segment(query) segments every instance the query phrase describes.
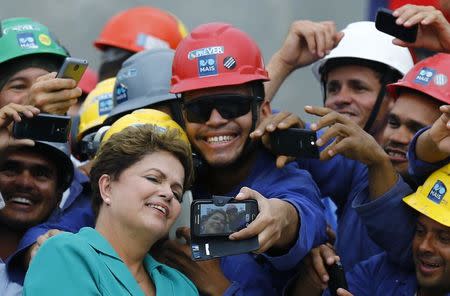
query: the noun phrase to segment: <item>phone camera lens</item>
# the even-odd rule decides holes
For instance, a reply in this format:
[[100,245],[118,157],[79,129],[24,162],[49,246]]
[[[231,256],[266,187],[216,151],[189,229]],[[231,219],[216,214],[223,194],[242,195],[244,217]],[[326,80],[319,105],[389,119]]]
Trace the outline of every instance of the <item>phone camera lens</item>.
[[75,65],[74,68],[75,72],[76,71],[79,69],[79,65]]

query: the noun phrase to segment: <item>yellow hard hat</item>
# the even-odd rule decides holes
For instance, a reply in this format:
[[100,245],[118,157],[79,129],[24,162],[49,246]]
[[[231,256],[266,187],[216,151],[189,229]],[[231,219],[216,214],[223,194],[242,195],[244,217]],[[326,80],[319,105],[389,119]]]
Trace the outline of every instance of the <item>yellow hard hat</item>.
[[116,78],[109,78],[97,84],[95,88],[90,92],[86,99],[83,103],[80,109],[80,120],[77,138],[79,142],[86,134],[94,131],[95,128],[99,128],[101,126],[113,107],[113,103],[112,99],[115,82]]
[[107,141],[113,134],[117,133],[130,126],[134,126],[138,125],[149,124],[154,125],[159,132],[164,133],[169,129],[177,130],[179,134],[181,139],[189,145],[189,141],[183,129],[167,114],[163,112],[157,110],[151,109],[138,109],[131,113],[122,117],[115,122],[113,124],[105,133],[101,141],[102,144]]
[[450,194],[447,188],[450,184],[450,164],[447,165],[437,170],[429,176],[423,185],[418,188],[416,192],[404,198],[403,201],[419,212],[441,224],[450,227]]

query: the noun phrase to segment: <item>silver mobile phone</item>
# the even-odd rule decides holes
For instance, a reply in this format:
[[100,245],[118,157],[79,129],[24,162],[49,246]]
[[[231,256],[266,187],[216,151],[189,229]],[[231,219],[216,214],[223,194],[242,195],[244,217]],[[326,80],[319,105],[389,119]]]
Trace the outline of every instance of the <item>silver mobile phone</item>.
[[88,62],[87,60],[69,57],[66,57],[63,64],[58,72],[56,78],[69,78],[74,79],[77,83],[78,84],[88,66]]

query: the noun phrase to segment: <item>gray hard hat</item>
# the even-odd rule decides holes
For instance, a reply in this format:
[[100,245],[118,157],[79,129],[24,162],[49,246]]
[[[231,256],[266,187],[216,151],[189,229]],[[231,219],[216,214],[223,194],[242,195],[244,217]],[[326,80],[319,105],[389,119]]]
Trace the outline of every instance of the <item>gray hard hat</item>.
[[53,162],[57,168],[58,172],[58,187],[64,191],[69,187],[73,179],[74,173],[74,167],[72,162],[70,158],[70,149],[69,142],[62,143],[58,142],[36,141],[34,146],[26,146],[10,147],[11,151],[30,151],[42,155],[46,158]]
[[143,51],[133,55],[124,62],[117,76],[113,94],[113,108],[104,124],[110,124],[120,117],[137,109],[148,107],[152,105],[177,99],[176,95],[170,93],[170,82],[172,74],[172,64],[174,53],[173,49],[162,48]]

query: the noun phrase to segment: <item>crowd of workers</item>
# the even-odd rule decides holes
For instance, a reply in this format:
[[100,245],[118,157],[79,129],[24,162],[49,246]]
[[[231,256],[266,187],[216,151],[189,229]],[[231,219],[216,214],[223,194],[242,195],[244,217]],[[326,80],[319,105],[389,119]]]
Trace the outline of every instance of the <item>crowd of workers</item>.
[[[354,22],[339,32],[332,21],[316,22],[302,20],[292,23],[284,42],[265,67],[260,49],[247,33],[227,23],[205,23],[188,32],[182,22],[170,13],[151,7],[135,7],[111,17],[94,44],[102,53],[98,75],[88,72],[78,86],[73,79],[56,78],[56,73],[69,53],[45,25],[26,17],[1,20],[0,53],[0,290],[3,295],[336,295],[450,295],[450,187],[450,25],[441,11],[433,7],[407,4],[393,11],[399,25],[409,27],[418,24],[417,40],[410,44],[378,31],[372,21]],[[231,234],[228,239],[236,242],[257,236],[259,248],[253,252],[202,261],[192,261],[189,227],[177,228],[178,239],[168,239],[169,230],[179,216],[188,191],[194,199],[222,195],[240,200],[255,199],[260,213],[247,227]],[[281,84],[293,71],[311,65],[312,73],[321,85],[323,106],[305,106],[305,111],[317,118],[307,124],[295,114],[284,110],[272,111],[270,104]],[[72,136],[64,143],[14,138],[11,125],[41,114],[72,115]],[[272,153],[269,137],[273,131],[292,127],[305,128],[317,132],[320,159],[289,157]],[[348,289],[329,290],[329,268],[339,261],[346,272]],[[209,213],[207,219],[222,220],[222,229],[238,211],[232,208]],[[412,49],[424,48],[434,53],[418,62],[411,54]]]

